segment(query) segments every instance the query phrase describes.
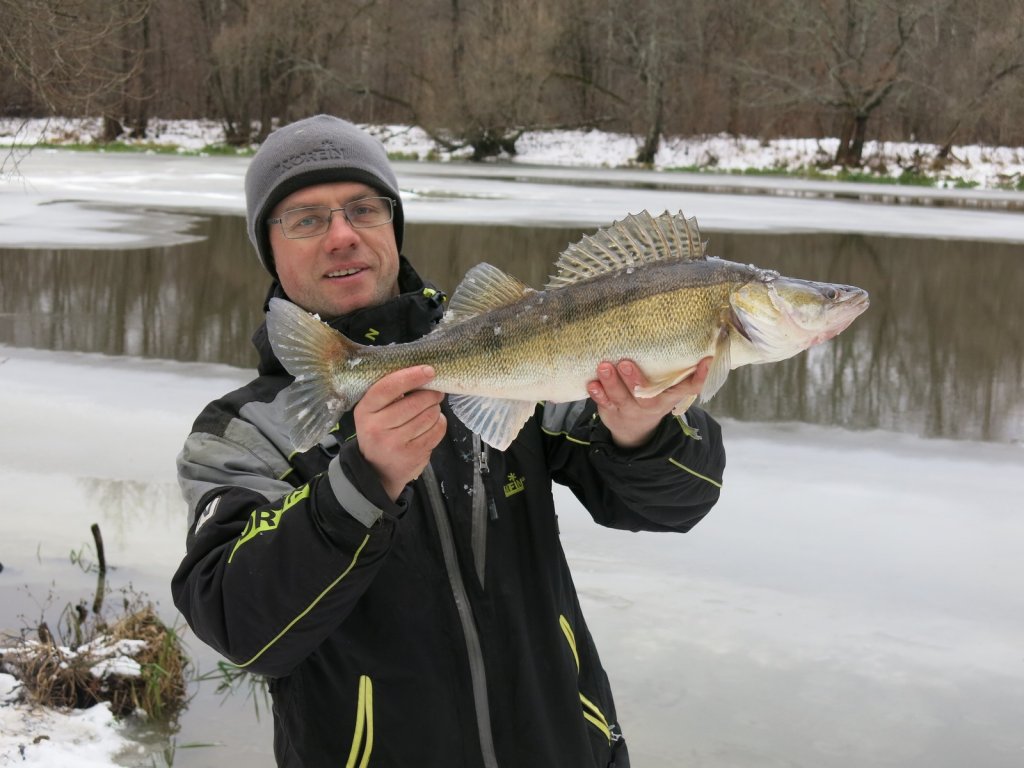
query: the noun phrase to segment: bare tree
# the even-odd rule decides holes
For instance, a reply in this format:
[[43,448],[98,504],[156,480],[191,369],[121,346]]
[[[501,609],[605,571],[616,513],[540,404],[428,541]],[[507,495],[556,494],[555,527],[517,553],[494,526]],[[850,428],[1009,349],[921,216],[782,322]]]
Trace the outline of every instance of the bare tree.
[[935,138],[940,148],[936,160],[942,163],[950,157],[953,143],[986,119],[992,119],[992,112],[1003,108],[1007,101],[1005,97],[1014,83],[1024,81],[1024,6],[1017,0],[979,0],[970,4],[946,3],[939,10],[929,38],[922,42],[915,85],[927,96],[931,107],[929,117],[938,132]]
[[133,75],[137,66],[137,51],[124,47],[124,32],[138,25],[148,12],[149,0],[127,0],[115,4],[92,0],[0,0],[0,57],[14,77],[26,85],[36,97],[52,112],[88,114],[112,94],[116,94]]
[[916,138],[939,143],[941,161],[956,143],[984,140],[1024,144],[1024,4],[1017,0],[719,0],[344,0],[0,0],[0,109],[10,115],[105,116],[109,137],[145,134],[150,116],[220,118],[231,144],[261,142],[276,122],[328,110],[360,122],[398,122],[423,126],[446,149],[469,148],[477,159],[516,151],[516,140],[527,129],[601,126],[638,136],[638,162],[652,162],[665,135],[723,131],[769,137],[783,135],[840,136],[835,163],[860,165],[868,134],[889,138]]
[[591,0],[561,0],[552,4],[553,10],[559,11],[552,55],[553,71],[546,94],[548,98],[546,106],[558,122],[578,127],[591,127],[620,123],[628,101],[613,88],[614,72],[619,63],[607,52],[614,49],[610,42],[615,34],[616,12],[620,5],[612,0],[606,0],[600,8]]
[[470,4],[460,0],[450,0],[447,17],[439,19],[440,45],[432,46],[423,53],[423,92],[417,95],[415,109],[423,124],[439,144],[450,149],[471,147],[475,161],[505,153],[514,154],[516,141],[522,133],[543,123],[543,91],[553,69],[551,59],[558,37],[557,22],[552,14],[555,6],[544,0],[479,0]]
[[[125,45],[125,36],[138,25],[149,9],[149,0],[127,0],[115,6],[94,0],[0,0],[0,62],[15,80],[51,115],[94,114],[123,92],[124,85],[133,77],[139,66],[140,52]],[[18,156],[12,149],[0,158],[0,175],[17,168]]]
[[777,3],[759,6],[765,23],[774,33],[774,50],[768,50],[763,57],[751,61],[750,71],[763,85],[769,99],[774,99],[777,106],[812,103],[834,111],[841,118],[839,144],[833,161],[839,165],[860,166],[869,118],[885,104],[898,87],[906,85],[909,47],[916,37],[925,9],[922,0],[781,0]]
[[753,129],[763,132],[768,126],[759,119],[760,107],[750,93],[756,94],[756,86],[751,80],[743,60],[751,55],[758,56],[763,49],[761,31],[762,21],[747,0],[707,0],[693,12],[703,17],[695,27],[695,38],[690,59],[696,63],[695,71],[699,74],[697,81],[692,83],[699,109],[693,109],[695,129],[709,132],[722,131],[735,135]]
[[675,30],[666,29],[665,7],[657,2],[644,2],[632,6],[631,23],[621,23],[618,27],[624,43],[623,49],[627,52],[627,65],[640,84],[642,94],[639,105],[642,122],[643,138],[636,157],[637,163],[652,164],[659,148],[664,126],[665,92],[669,63],[676,45],[670,35],[675,35]]

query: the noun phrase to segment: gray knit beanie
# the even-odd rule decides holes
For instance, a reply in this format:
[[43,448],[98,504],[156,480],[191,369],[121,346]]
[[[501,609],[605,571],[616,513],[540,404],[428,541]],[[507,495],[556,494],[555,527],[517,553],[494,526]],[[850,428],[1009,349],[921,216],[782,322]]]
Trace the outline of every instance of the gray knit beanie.
[[399,253],[402,247],[404,216],[397,180],[382,143],[349,121],[322,114],[286,125],[271,133],[252,159],[245,176],[248,234],[264,267],[276,277],[266,220],[274,206],[288,195],[302,188],[316,184],[348,181],[364,183],[395,199],[393,226]]

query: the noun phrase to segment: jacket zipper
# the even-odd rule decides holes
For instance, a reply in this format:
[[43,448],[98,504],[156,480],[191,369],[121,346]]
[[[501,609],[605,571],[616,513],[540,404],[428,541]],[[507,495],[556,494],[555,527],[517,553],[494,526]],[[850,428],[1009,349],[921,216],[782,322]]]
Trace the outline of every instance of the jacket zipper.
[[437,479],[432,467],[428,463],[422,475],[427,494],[427,499],[433,513],[439,536],[445,565],[466,643],[480,744],[485,768],[499,768],[494,746],[489,707],[485,666],[478,633],[466,590],[458,564],[452,531]]
[[472,437],[473,442],[474,472],[472,498],[471,531],[471,545],[476,573],[480,586],[485,588],[487,521],[496,521],[498,516],[495,501],[488,488],[490,474],[488,445],[483,444],[480,436],[474,433]]

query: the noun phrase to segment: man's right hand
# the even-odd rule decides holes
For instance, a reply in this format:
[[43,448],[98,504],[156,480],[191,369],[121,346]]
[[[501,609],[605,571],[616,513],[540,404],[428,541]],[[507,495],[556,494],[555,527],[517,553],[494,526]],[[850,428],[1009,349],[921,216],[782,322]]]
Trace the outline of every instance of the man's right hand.
[[392,372],[373,384],[353,409],[359,449],[366,460],[377,472],[386,493],[392,501],[396,500],[406,485],[417,478],[428,464],[432,450],[442,439],[446,431],[447,421],[440,407],[444,393],[420,389],[434,378],[434,369],[429,366],[418,366]]

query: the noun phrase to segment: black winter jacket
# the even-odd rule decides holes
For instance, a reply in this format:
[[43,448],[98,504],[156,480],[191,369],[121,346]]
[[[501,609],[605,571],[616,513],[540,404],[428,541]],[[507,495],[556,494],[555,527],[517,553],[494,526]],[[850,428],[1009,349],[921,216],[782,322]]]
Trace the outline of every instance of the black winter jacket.
[[[239,667],[268,677],[274,708],[276,760],[280,766],[371,768],[557,768],[628,766],[628,759],[609,685],[581,610],[560,541],[550,482],[567,484],[599,524],[627,530],[688,531],[718,499],[724,463],[719,426],[694,407],[686,416],[704,439],[688,438],[679,419],[667,417],[648,446],[628,452],[615,448],[591,401],[539,407],[507,452],[488,450],[448,412],[449,434],[434,451],[429,468],[393,504],[360,454],[350,412],[324,443],[300,455],[290,448],[279,395],[292,379],[275,360],[262,327],[253,338],[262,358],[257,379],[209,405],[198,418],[179,458],[179,480],[190,509],[186,555],[172,582],[173,599],[196,634]],[[442,297],[419,279],[403,258],[400,281],[404,294],[382,306],[363,310],[334,323],[347,336],[387,343],[419,337],[442,316]]]

